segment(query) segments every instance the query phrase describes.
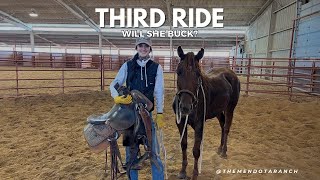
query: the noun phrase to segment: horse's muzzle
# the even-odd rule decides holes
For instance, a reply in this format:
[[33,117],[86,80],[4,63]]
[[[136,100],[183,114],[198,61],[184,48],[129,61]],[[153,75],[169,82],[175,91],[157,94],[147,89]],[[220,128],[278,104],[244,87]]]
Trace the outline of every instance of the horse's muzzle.
[[179,109],[181,113],[181,115],[188,115],[192,112],[193,108],[193,104],[180,103],[179,105]]

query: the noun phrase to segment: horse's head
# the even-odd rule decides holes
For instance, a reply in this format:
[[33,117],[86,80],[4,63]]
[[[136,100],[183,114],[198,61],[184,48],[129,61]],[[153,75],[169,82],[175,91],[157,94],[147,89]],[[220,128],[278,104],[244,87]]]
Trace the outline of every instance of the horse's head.
[[194,107],[194,106],[197,102],[197,91],[199,91],[201,80],[202,82],[201,76],[201,72],[199,64],[200,59],[203,57],[204,53],[204,49],[202,47],[201,50],[195,56],[193,52],[189,52],[185,55],[180,45],[177,50],[180,58],[181,59],[179,64],[178,65],[176,73],[177,73],[177,85],[178,91],[177,96],[179,100],[179,108],[182,115],[187,115],[191,113]]

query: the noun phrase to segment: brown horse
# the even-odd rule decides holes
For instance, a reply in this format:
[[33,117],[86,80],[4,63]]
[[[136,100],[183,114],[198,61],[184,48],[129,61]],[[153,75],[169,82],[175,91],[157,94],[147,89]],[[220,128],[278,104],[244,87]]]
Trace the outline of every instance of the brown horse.
[[200,147],[203,136],[204,121],[216,117],[219,121],[221,129],[221,143],[217,151],[217,152],[221,157],[226,158],[228,134],[232,123],[233,115],[234,110],[238,102],[240,91],[240,82],[235,73],[229,69],[225,68],[222,68],[212,71],[206,75],[202,74],[199,64],[200,59],[204,56],[204,50],[202,47],[196,56],[192,51],[185,54],[180,46],[176,49],[181,60],[177,68],[177,86],[178,90],[173,105],[174,112],[181,117],[181,122],[176,121],[177,126],[182,137],[181,145],[183,162],[181,170],[178,176],[181,179],[186,179],[187,155],[186,151],[187,147],[187,127],[184,129],[186,117],[188,117],[187,123],[195,130],[195,138],[193,150],[194,160],[194,167],[192,179],[197,179],[199,173],[198,168],[198,162],[200,155]]

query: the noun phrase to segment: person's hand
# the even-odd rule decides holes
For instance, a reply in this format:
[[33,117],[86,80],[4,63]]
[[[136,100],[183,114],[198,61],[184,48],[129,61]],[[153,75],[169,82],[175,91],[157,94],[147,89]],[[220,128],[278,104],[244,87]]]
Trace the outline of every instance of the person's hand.
[[165,126],[165,123],[163,119],[163,114],[158,113],[156,117],[155,122],[157,125],[157,127],[161,129],[162,128]]
[[114,98],[114,102],[117,104],[128,104],[132,103],[132,96],[131,95],[127,95],[126,98],[123,94],[123,96],[118,96]]

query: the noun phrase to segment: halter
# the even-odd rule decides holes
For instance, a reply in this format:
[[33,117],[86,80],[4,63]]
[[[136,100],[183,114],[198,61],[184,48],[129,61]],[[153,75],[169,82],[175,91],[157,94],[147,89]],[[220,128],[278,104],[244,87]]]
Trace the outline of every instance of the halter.
[[197,92],[196,95],[189,90],[185,89],[183,89],[179,91],[176,94],[177,99],[178,97],[177,101],[179,102],[180,100],[180,96],[184,93],[189,94],[192,98],[192,105],[195,106],[197,105],[199,100],[198,98],[199,90],[202,85],[202,80],[200,75],[198,78],[198,82],[196,92]]

